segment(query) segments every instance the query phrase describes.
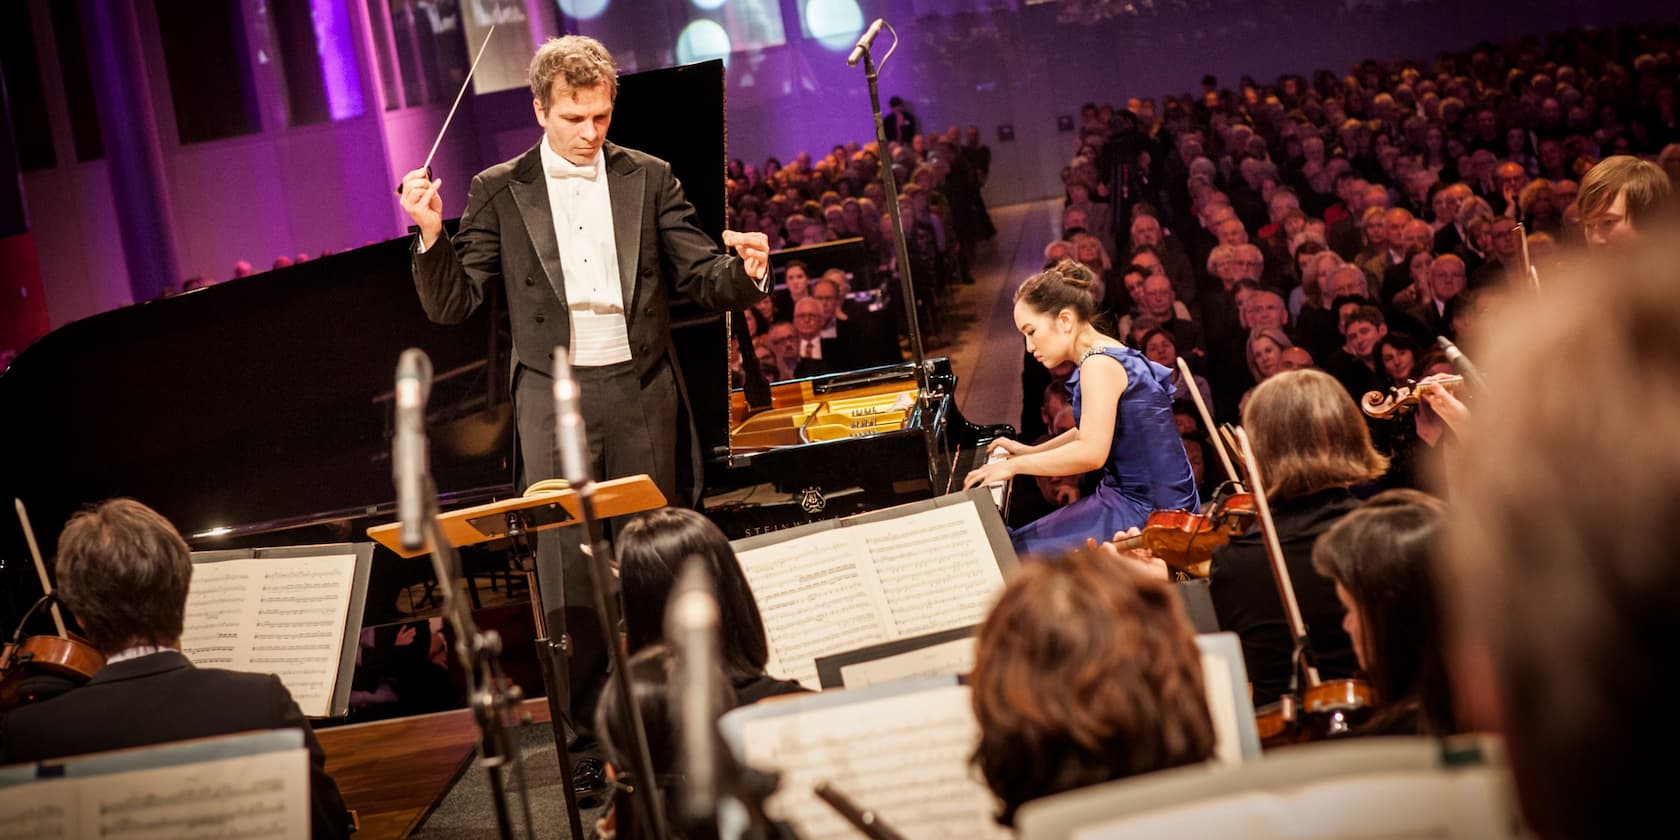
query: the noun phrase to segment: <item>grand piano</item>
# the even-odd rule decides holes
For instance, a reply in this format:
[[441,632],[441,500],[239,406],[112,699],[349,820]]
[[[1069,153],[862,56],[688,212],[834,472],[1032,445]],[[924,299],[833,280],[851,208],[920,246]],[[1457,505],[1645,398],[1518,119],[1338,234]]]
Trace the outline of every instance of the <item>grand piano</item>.
[[[403,348],[420,347],[431,356],[437,376],[428,408],[433,469],[444,510],[516,495],[506,316],[496,290],[466,325],[429,324],[414,294],[405,237],[65,324],[26,350],[0,376],[0,494],[24,499],[49,558],[61,527],[79,507],[113,496],[132,496],[160,510],[198,549],[293,545],[365,539],[366,528],[396,516],[390,464],[395,363]],[[954,404],[955,376],[943,358],[927,362],[926,390],[912,362],[730,391],[729,343],[743,341],[724,316],[679,310],[673,326],[704,457],[704,492],[698,502],[733,538],[947,493],[983,458],[986,441],[1010,429],[969,424]],[[673,160],[699,213],[701,226],[716,237],[724,226],[722,175],[695,176],[725,157],[721,131],[711,146],[695,132],[672,137],[670,121],[717,121],[722,67],[717,62],[626,76],[612,137]],[[364,627],[427,615],[402,595],[431,578],[430,564],[399,558],[381,548],[375,556]],[[10,632],[39,591],[18,526],[0,516],[0,631]],[[505,545],[467,554],[468,570],[517,568]]]

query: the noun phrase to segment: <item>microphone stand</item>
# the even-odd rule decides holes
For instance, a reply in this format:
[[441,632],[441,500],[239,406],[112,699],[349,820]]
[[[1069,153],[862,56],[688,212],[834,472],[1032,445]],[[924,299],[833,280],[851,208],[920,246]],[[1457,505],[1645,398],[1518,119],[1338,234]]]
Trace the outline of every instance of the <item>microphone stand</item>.
[[571,371],[569,353],[563,345],[554,349],[554,372],[556,403],[556,433],[562,471],[577,492],[582,518],[583,538],[580,548],[591,585],[591,595],[609,657],[612,680],[630,724],[633,742],[629,762],[634,783],[631,792],[639,826],[649,826],[654,840],[665,840],[671,836],[661,804],[644,722],[632,686],[626,653],[618,638],[621,616],[617,599],[608,597],[608,583],[613,575],[611,564],[614,551],[607,541],[593,501],[598,488],[584,457],[588,450],[583,423],[574,406],[580,392]]
[[456,652],[467,673],[470,706],[480,731],[480,765],[486,770],[500,838],[514,837],[503,772],[505,765],[511,761],[516,782],[525,838],[535,838],[521,753],[510,745],[506,720],[522,698],[522,692],[506,678],[500,664],[501,641],[496,631],[481,631],[474,622],[470,612],[454,593],[454,573],[460,566],[458,553],[443,532],[436,505],[436,490],[429,468],[424,475],[424,519],[432,550],[430,555],[443,602],[442,611],[457,637]]
[[[926,420],[921,423],[931,476],[935,471],[936,435],[931,410],[933,400],[930,372],[924,348],[902,217],[888,140],[886,136],[878,87],[879,68],[874,62],[871,50],[872,38],[866,34],[853,51],[861,55],[869,92],[885,197],[892,224],[900,292],[904,298],[911,349],[916,372],[919,396]],[[894,43],[880,61],[883,66],[896,49],[897,41],[896,31],[882,20],[882,24],[893,34]]]

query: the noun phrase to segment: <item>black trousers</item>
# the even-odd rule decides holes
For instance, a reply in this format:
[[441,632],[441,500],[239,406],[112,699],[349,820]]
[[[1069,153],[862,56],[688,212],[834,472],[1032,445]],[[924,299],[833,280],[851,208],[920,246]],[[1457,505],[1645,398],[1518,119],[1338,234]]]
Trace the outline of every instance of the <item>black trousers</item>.
[[[640,474],[649,475],[668,499],[677,499],[677,429],[680,401],[671,360],[667,355],[644,378],[636,375],[633,362],[573,369],[580,388],[579,404],[587,433],[591,477],[597,480]],[[575,729],[592,731],[594,702],[607,672],[607,654],[591,592],[591,579],[580,547],[586,533],[581,525],[537,532],[536,561],[538,585],[552,638],[563,626],[572,639],[570,705]],[[522,365],[517,370],[514,392],[523,473],[520,488],[540,480],[562,476],[552,378],[546,371]],[[613,579],[607,597],[618,597]]]

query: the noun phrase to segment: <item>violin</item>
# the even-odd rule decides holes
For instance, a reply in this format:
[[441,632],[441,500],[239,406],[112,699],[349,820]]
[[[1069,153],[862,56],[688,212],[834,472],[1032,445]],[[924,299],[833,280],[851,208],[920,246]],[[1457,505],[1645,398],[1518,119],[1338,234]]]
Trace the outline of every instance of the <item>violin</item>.
[[1390,387],[1386,392],[1376,391],[1367,392],[1360,402],[1361,409],[1372,418],[1390,419],[1408,412],[1415,408],[1426,390],[1437,387],[1454,392],[1464,384],[1464,378],[1458,375],[1437,375],[1418,381],[1408,380]]
[[1322,680],[1310,654],[1310,641],[1271,515],[1258,462],[1254,458],[1246,431],[1239,428],[1235,433],[1253,488],[1258,517],[1288,626],[1295,640],[1295,658],[1307,686],[1298,696],[1287,694],[1277,702],[1256,711],[1256,727],[1264,747],[1273,747],[1346,735],[1373,713],[1373,694],[1368,684],[1356,679]]
[[1244,533],[1252,522],[1255,514],[1251,495],[1243,491],[1218,497],[1206,513],[1197,514],[1182,510],[1164,510],[1151,513],[1139,534],[1114,541],[1116,548],[1122,550],[1145,548],[1165,562],[1170,569],[1193,578],[1207,578],[1213,552],[1228,542],[1231,537]]
[[[106,665],[104,655],[90,644],[73,637],[67,632],[34,535],[21,500],[14,499],[18,516],[45,594],[23,615],[11,640],[0,654],[0,713],[21,705],[47,698],[49,689],[56,694],[66,682],[79,687]],[[23,632],[29,621],[44,606],[49,607],[58,635],[39,635],[24,637]],[[31,679],[42,676],[53,678],[49,680]]]

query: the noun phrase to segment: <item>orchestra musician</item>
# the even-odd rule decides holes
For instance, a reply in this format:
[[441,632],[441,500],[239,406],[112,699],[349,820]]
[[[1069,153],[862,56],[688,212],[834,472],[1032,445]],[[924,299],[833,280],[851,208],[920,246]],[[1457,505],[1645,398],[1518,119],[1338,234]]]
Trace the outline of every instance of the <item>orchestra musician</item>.
[[750,704],[766,698],[806,691],[798,683],[769,676],[764,670],[770,652],[762,618],[750,586],[726,535],[707,517],[693,510],[666,507],[636,515],[622,528],[617,541],[620,586],[625,604],[624,620],[627,652],[633,654],[663,641],[666,609],[684,564],[689,557],[703,558],[719,610],[720,652],[724,674],[732,686],[738,704]]
[[[670,299],[682,295],[711,310],[743,310],[767,293],[769,243],[764,233],[723,232],[723,244],[740,255],[723,254],[696,224],[695,211],[667,161],[606,141],[618,90],[617,67],[606,47],[592,38],[571,35],[546,42],[529,63],[534,110],[543,137],[525,153],[476,174],[469,187],[458,233],[444,238],[440,183],[421,168],[404,175],[400,204],[419,228],[413,254],[413,274],[421,304],[432,321],[460,323],[482,304],[487,284],[504,284],[513,338],[512,386],[524,485],[560,475],[550,357],[555,346],[569,346],[588,438],[591,473],[597,480],[646,473],[673,503],[685,504],[699,493],[700,455],[679,367],[672,356]],[[589,579],[577,542],[579,529],[538,532],[538,570],[560,568],[560,581],[539,572],[539,588],[552,625],[576,630],[572,660],[573,723],[588,724],[587,704],[605,671],[605,652],[588,605]],[[558,625],[553,614],[564,605],[570,616]]]
[[[1342,621],[1345,612],[1331,581],[1317,574],[1310,561],[1314,540],[1361,504],[1349,488],[1378,479],[1387,468],[1388,459],[1373,448],[1367,424],[1351,397],[1333,377],[1317,369],[1277,373],[1252,389],[1242,417],[1263,473],[1275,524],[1320,675],[1327,680],[1352,678],[1358,670],[1358,661]],[[1213,552],[1210,570],[1210,592],[1220,627],[1239,635],[1256,707],[1272,703],[1288,690],[1297,661],[1274,574],[1258,527]]]
[[1092,323],[1097,308],[1091,292],[1095,277],[1083,265],[1067,260],[1028,278],[1015,293],[1014,319],[1035,359],[1049,369],[1070,361],[1078,365],[1068,381],[1076,427],[1034,447],[1003,437],[993,442],[991,450],[1009,455],[968,473],[964,487],[1001,482],[1017,475],[1065,476],[1102,469],[1102,479],[1093,494],[1014,530],[1011,535],[1017,552],[1052,556],[1143,524],[1155,510],[1198,510],[1198,498],[1192,471],[1172,414],[1173,372],[1098,331]]
[[1375,714],[1355,734],[1404,734],[1451,735],[1458,731],[1447,673],[1435,574],[1443,537],[1446,506],[1441,500],[1413,489],[1383,491],[1338,521],[1315,542],[1312,555],[1314,569],[1334,583],[1337,596],[1347,611],[1343,623],[1365,679],[1374,691]]
[[1215,750],[1213,726],[1207,706],[1194,631],[1172,586],[1094,550],[1080,549],[1053,563],[1028,564],[1010,580],[978,632],[970,686],[980,735],[973,762],[1003,807],[997,821],[1010,826],[1020,805],[1058,792],[1207,760]]
[[1680,423],[1680,249],[1667,222],[1641,231],[1639,240],[1547,282],[1542,295],[1516,296],[1478,344],[1488,390],[1467,419],[1458,456],[1446,462],[1452,497],[1443,591],[1453,649],[1453,681],[1466,722],[1504,735],[1524,820],[1538,838],[1635,837],[1671,824],[1672,775],[1640,770],[1667,766],[1680,739],[1672,713],[1680,672],[1673,641],[1680,636],[1680,588],[1674,587],[1676,499],[1680,499],[1680,447],[1670,432]]
[[105,655],[107,664],[84,686],[43,702],[19,707],[0,721],[0,764],[35,761],[257,730],[296,728],[303,732],[309,755],[313,837],[340,838],[350,835],[350,819],[334,780],[324,771],[325,755],[296,702],[277,676],[195,667],[179,650],[192,566],[189,549],[175,528],[157,512],[132,499],[111,499],[74,515],[59,538],[56,565],[59,597],[78,620],[87,639]]

